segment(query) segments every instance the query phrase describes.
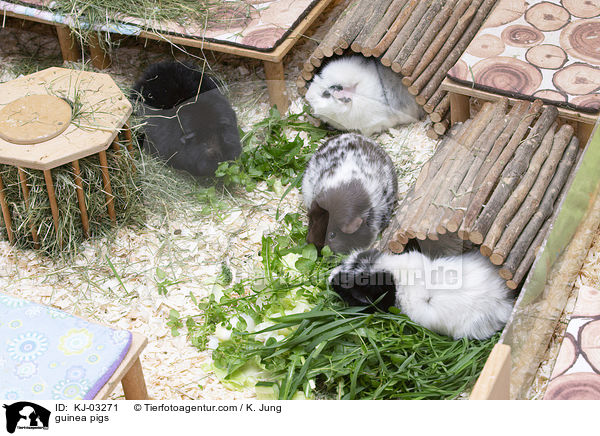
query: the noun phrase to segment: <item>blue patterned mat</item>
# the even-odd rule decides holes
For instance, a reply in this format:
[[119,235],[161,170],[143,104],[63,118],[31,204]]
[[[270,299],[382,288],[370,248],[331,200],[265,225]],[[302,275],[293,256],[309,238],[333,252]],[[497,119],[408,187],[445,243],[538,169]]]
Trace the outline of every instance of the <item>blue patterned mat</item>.
[[92,399],[107,381],[122,361],[130,346],[132,337],[130,331],[118,330],[89,322],[56,309],[9,296],[0,293],[0,400],[63,400]]

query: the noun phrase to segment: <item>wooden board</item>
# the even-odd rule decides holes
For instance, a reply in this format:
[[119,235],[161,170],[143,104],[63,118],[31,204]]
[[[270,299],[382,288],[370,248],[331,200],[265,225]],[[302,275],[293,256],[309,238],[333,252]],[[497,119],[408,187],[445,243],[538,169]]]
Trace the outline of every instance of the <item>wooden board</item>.
[[[449,78],[445,78],[441,85],[441,89],[455,94],[473,97],[481,99],[485,101],[496,101],[507,97],[500,95],[491,93],[466,86],[458,83]],[[558,107],[559,117],[566,119],[591,125],[595,124],[598,118],[598,114],[594,114],[578,112],[570,109]],[[509,101],[513,104],[520,100],[509,97]],[[451,111],[453,106],[451,102]]]
[[41,170],[47,170],[99,152],[108,148],[119,131],[129,118],[132,112],[131,104],[109,75],[54,67],[33,74],[0,84],[0,109],[18,98],[34,94],[52,95],[73,101],[78,100],[81,104],[78,114],[63,133],[57,137],[36,145],[17,145],[0,139],[0,163]]
[[511,350],[509,346],[504,344],[496,344],[491,352],[481,373],[469,397],[470,400],[508,400],[510,395]]
[[[321,0],[295,27],[285,40],[278,45],[272,52],[263,52],[225,44],[210,42],[195,38],[189,38],[173,35],[156,33],[145,31],[141,31],[138,36],[144,38],[160,41],[166,41],[172,43],[190,47],[194,47],[256,59],[273,62],[281,62],[285,56],[298,41],[329,4],[337,0]],[[57,23],[37,17],[6,11],[6,15],[26,20],[38,22],[55,26]]]

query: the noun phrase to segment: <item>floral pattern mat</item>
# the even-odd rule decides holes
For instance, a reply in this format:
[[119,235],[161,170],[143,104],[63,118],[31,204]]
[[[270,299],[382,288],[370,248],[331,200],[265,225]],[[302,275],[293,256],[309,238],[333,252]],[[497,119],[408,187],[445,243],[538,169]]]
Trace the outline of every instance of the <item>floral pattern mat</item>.
[[31,400],[67,400],[92,399],[107,381],[119,365],[129,349],[132,337],[129,331],[119,330],[89,322],[56,309],[9,296],[0,293],[0,401]]
[[597,112],[600,108],[600,2],[577,0],[500,0],[461,58],[449,72],[448,76],[466,85],[492,92],[519,98],[532,99],[539,98],[549,103],[586,112]]
[[[222,4],[213,8],[206,23],[187,23],[146,21],[125,15],[118,18],[118,24],[103,26],[102,30],[129,35],[137,35],[143,30],[157,31],[163,33],[227,44],[260,51],[272,51],[286,38],[295,27],[321,0],[238,0],[234,1],[223,1]],[[47,20],[68,25],[73,24],[69,17],[55,14],[52,9],[53,0],[0,0],[0,9]]]
[[546,400],[558,400],[575,399],[582,400],[591,399],[600,400],[600,291],[590,287],[583,286],[579,291],[576,305],[568,325],[544,398]]

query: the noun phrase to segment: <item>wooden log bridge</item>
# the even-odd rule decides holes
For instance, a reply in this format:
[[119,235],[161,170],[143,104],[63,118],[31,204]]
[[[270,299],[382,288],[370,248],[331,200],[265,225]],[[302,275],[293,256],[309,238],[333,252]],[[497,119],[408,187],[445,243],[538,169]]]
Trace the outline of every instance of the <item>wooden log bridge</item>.
[[382,63],[404,77],[402,82],[430,116],[433,124],[428,133],[430,137],[436,139],[445,133],[450,123],[450,100],[447,92],[439,88],[448,71],[460,57],[479,29],[497,0],[356,0],[350,3],[305,63],[297,83],[299,94],[304,95],[315,73],[327,58],[350,52],[379,58]]
[[397,253],[402,252],[410,239],[437,240],[444,234],[478,245],[482,254],[500,267],[499,273],[511,289],[516,289],[530,268],[550,226],[550,218],[573,171],[580,146],[572,125],[559,123],[557,108],[543,105],[541,101],[519,102],[509,109],[508,100],[503,98],[494,103],[486,102],[475,117],[452,127],[437,149],[434,155],[423,167],[415,183],[399,206],[397,214],[383,236],[382,245]]

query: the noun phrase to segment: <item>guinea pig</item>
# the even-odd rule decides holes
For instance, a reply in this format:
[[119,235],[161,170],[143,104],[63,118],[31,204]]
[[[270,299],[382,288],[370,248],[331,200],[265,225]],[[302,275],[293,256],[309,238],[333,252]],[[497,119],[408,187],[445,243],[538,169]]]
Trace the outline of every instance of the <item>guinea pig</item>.
[[172,167],[186,171],[198,177],[212,177],[220,162],[235,159],[241,154],[241,145],[236,115],[229,101],[219,90],[213,78],[203,72],[196,64],[171,61],[165,61],[150,66],[133,87],[132,98],[140,101],[139,112],[144,118],[143,132],[145,136],[143,147],[146,152],[161,157]]
[[378,144],[359,134],[350,133],[333,137],[319,147],[308,163],[302,182],[302,193],[309,220],[307,242],[312,243],[320,249],[327,245],[335,252],[346,253],[354,249],[365,248],[371,245],[379,234],[389,223],[396,202],[398,181],[394,167],[390,157]]
[[377,249],[353,253],[331,272],[329,280],[331,286],[349,305],[374,305],[385,312],[393,305],[413,321],[434,332],[455,338],[486,339],[502,328],[508,320],[512,311],[513,299],[509,290],[493,265],[477,252],[469,252],[461,255],[431,258],[417,251],[406,252],[398,255],[381,253]]
[[310,105],[314,115],[339,130],[356,130],[365,135],[369,135],[386,130],[396,125],[416,122],[423,116],[424,112],[401,82],[402,77],[383,65],[377,59],[352,56],[335,59],[326,64],[314,77],[306,93],[306,99]]

